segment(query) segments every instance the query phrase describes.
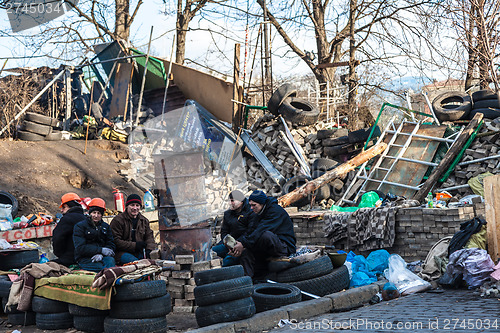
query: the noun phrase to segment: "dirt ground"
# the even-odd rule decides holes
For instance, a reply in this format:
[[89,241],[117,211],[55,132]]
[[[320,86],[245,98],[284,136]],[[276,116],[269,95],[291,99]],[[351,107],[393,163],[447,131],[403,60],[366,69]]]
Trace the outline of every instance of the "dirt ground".
[[108,208],[114,209],[112,189],[117,188],[126,194],[136,193],[142,195],[142,192],[131,183],[126,182],[117,172],[119,168],[119,159],[128,159],[128,149],[126,145],[118,142],[102,140],[94,140],[88,142],[85,155],[85,141],[79,140],[31,142],[23,141],[1,140],[0,145],[0,190],[7,191],[14,195],[19,202],[19,216],[42,211],[55,215],[59,210],[60,199],[63,194],[69,192],[74,192],[83,197],[100,197],[105,200]]

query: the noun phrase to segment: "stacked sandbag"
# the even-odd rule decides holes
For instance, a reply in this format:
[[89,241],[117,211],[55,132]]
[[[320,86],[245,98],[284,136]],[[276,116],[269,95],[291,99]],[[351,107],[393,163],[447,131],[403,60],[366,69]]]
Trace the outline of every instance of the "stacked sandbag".
[[83,307],[72,304],[68,304],[69,312],[73,317],[73,324],[74,328],[80,331],[94,333],[99,333],[104,332],[104,323],[105,317],[109,314],[109,310],[100,310],[92,308],[87,307]]
[[195,300],[198,307],[195,312],[197,323],[201,327],[219,323],[239,320],[252,317],[256,312],[255,305],[252,297],[253,288],[252,279],[244,274],[243,267],[240,265],[208,270],[195,273],[194,277],[196,285],[194,290]]
[[32,309],[36,314],[36,327],[43,330],[48,330],[67,329],[73,327],[73,316],[69,312],[68,303],[49,299],[37,296],[34,296],[32,300]]
[[472,93],[472,109],[469,114],[468,119],[472,119],[473,116],[477,113],[483,113],[483,118],[490,119],[494,119],[500,117],[500,104],[499,97],[498,93],[488,89],[484,89]]
[[57,141],[62,139],[62,132],[58,130],[60,127],[60,122],[55,118],[53,118],[39,114],[30,112],[27,112],[24,119],[23,126],[23,130],[18,131],[17,137],[21,140],[28,141]]
[[327,255],[294,267],[289,268],[277,273],[274,279],[276,282],[283,283],[298,287],[302,291],[318,296],[323,296],[340,291],[349,287],[349,273],[347,267],[344,265],[339,268],[334,268],[330,259]]
[[166,316],[171,310],[171,300],[170,295],[167,291],[166,281],[162,280],[153,280],[120,285],[116,286],[116,293],[111,300],[111,308],[108,316],[104,320],[104,332],[109,333],[129,332],[131,333],[154,332],[152,333],[168,332]]

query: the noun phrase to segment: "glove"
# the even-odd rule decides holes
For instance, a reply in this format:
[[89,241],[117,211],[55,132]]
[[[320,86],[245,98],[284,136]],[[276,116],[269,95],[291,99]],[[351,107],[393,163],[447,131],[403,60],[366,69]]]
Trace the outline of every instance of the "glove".
[[115,254],[113,250],[109,248],[105,247],[103,247],[102,250],[102,254],[105,256],[114,256]]
[[99,262],[103,260],[103,255],[101,254],[98,254],[94,255],[91,259],[92,262]]
[[135,252],[139,252],[143,249],[146,248],[146,243],[142,241],[137,241],[135,247]]

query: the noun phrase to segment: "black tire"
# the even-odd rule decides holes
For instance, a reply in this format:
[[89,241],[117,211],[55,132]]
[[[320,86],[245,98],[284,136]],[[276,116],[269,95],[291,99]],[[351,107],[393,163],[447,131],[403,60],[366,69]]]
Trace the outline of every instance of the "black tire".
[[287,97],[282,103],[279,109],[279,113],[283,116],[284,119],[289,121],[296,125],[305,126],[311,125],[317,122],[320,112],[318,108],[311,103],[305,100],[299,98],[293,97]]
[[25,121],[28,121],[48,126],[53,126],[54,120],[55,119],[44,115],[43,115],[31,112],[26,112],[25,117]]
[[35,325],[36,321],[36,313],[31,311],[26,312],[12,313],[11,313],[7,315],[7,320],[10,324],[14,325],[18,325],[27,326]]
[[113,301],[123,301],[140,300],[154,298],[163,296],[167,294],[167,286],[165,280],[154,280],[152,281],[147,281],[121,285],[115,286],[116,290],[116,294],[112,298]]
[[281,272],[277,273],[275,278],[276,282],[284,283],[301,281],[311,279],[331,273],[333,271],[333,267],[330,258],[327,256],[323,256],[321,257],[306,263],[288,269]]
[[468,118],[471,119],[473,118],[475,114],[480,113],[482,113],[484,118],[491,119],[495,119],[499,117],[500,117],[500,109],[488,108],[483,108],[479,109],[473,109],[469,114]]
[[324,147],[323,152],[324,155],[330,157],[335,157],[339,155],[347,154],[349,151],[349,147],[353,147],[352,146],[348,144],[346,145],[340,145],[334,146]]
[[162,316],[162,317],[147,319],[121,319],[106,317],[104,321],[104,332],[109,333],[167,333],[168,330],[166,317]]
[[450,121],[462,119],[466,118],[472,108],[472,101],[471,96],[466,93],[460,92],[446,92],[436,97],[433,102],[432,105],[437,118],[441,121]]
[[17,134],[17,136],[19,140],[28,141],[44,141],[45,137],[41,135],[40,135],[25,131],[18,131]]
[[479,101],[493,99],[498,99],[498,94],[493,91],[489,89],[483,89],[472,93],[472,99],[474,103],[478,102]]
[[69,313],[76,317],[77,316],[93,316],[98,317],[105,316],[109,314],[109,310],[100,310],[93,308],[87,307],[83,307],[73,304],[68,304],[68,307]]
[[348,134],[347,136],[343,136],[334,138],[329,138],[325,139],[322,141],[322,145],[325,147],[336,146],[344,145],[349,143],[349,139]]
[[73,324],[74,328],[80,331],[88,332],[93,333],[99,333],[104,332],[104,323],[106,316],[73,316]]
[[500,109],[500,101],[497,99],[485,99],[487,100],[482,100],[475,102],[473,106],[473,110],[478,109],[487,108]]
[[261,312],[281,307],[282,306],[295,303],[300,302],[302,298],[300,289],[295,286],[284,284],[263,283],[254,286],[254,290],[252,296],[256,308],[256,312]]
[[335,137],[335,133],[337,132],[337,129],[324,129],[322,130],[318,130],[317,133],[317,139],[320,140],[326,139],[328,138]]
[[234,265],[236,266],[225,267],[217,269],[205,270],[207,271],[196,272],[194,275],[195,282],[197,286],[199,286],[224,280],[232,279],[244,276],[243,266],[239,265]]
[[18,201],[13,195],[8,192],[4,191],[0,191],[0,203],[3,204],[9,204],[13,207],[12,208],[11,214],[14,219],[17,215],[19,206]]
[[39,313],[61,313],[68,312],[68,303],[60,301],[53,300],[37,296],[34,296],[32,300],[32,311]]
[[206,306],[218,303],[226,302],[251,296],[253,289],[252,279],[247,276],[242,277],[213,283],[195,287],[194,291],[195,301],[198,306]]
[[18,269],[22,268],[31,263],[37,263],[39,260],[38,250],[33,250],[13,251],[0,254],[0,269],[3,270]]
[[317,170],[326,172],[335,168],[340,165],[340,163],[334,160],[326,158],[318,158],[312,162],[311,171],[313,172]]
[[221,303],[215,304],[208,306],[201,306],[196,309],[195,313],[197,322],[200,327],[204,327],[210,325],[218,323],[235,321],[252,317],[256,312],[255,305],[251,296],[242,299]]
[[331,273],[311,279],[302,281],[294,282],[290,282],[289,284],[296,286],[301,290],[318,296],[323,296],[343,290],[349,287],[350,280],[349,279],[349,273],[347,268],[344,264],[342,267],[334,269]]
[[[311,179],[310,178],[305,176],[300,175],[290,178],[283,186],[283,195],[284,195],[291,192],[297,188],[307,183],[306,182]],[[302,207],[309,204],[311,199],[309,198],[311,197],[304,197],[304,198],[297,201],[292,204],[291,205],[291,206],[298,207]]]
[[52,127],[47,125],[44,125],[28,121],[24,121],[24,130],[33,133],[40,135],[45,136],[51,133],[52,129]]
[[166,295],[159,297],[141,300],[111,302],[110,317],[114,318],[125,319],[148,318],[153,318],[165,316],[171,311],[171,301],[170,294],[166,294]]
[[9,280],[0,280],[0,297],[8,299],[10,292],[10,287],[12,286],[12,282]]
[[73,327],[73,316],[69,312],[51,313],[40,313],[36,312],[36,324],[37,328],[44,330],[48,330],[67,329]]
[[275,90],[268,102],[268,106],[267,107],[270,112],[274,115],[279,115],[279,108],[287,97],[295,97],[297,93],[297,89],[294,88],[293,85],[287,83],[282,85]]
[[[316,192],[316,201],[318,202],[322,200],[327,199],[331,196],[330,186],[327,184],[319,188]],[[326,172],[323,171],[317,170],[312,173],[312,178],[315,179],[321,176]]]
[[45,141],[58,141],[62,140],[62,132],[60,131],[55,131],[54,129],[51,133],[46,136],[45,137]]
[[6,307],[6,306],[8,302],[8,297],[3,297],[2,300],[2,309],[5,314],[10,314],[23,313],[25,312],[19,311],[17,310],[17,306],[12,306]]

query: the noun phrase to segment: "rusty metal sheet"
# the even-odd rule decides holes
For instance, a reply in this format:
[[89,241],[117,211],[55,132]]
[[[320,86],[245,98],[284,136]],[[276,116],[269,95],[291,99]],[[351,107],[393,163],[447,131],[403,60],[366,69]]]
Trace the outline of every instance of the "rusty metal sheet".
[[209,226],[206,226],[198,228],[171,228],[167,230],[160,230],[161,252],[161,259],[174,260],[176,255],[188,255],[186,254],[194,255],[195,262],[201,261],[210,260],[210,253],[212,237],[211,231]]
[[[403,184],[411,186],[418,186],[421,182],[429,166],[412,162],[404,161],[398,161],[385,181]],[[431,162],[435,154],[440,143],[431,139],[413,138],[411,143],[402,157],[427,162]],[[446,129],[446,126],[422,125],[416,134],[443,138]],[[416,191],[411,189],[385,184],[383,184],[380,189],[383,193],[390,193],[408,198],[413,196]],[[377,170],[372,178],[380,180],[384,177],[386,172],[382,170]],[[377,189],[379,183],[373,182],[367,182],[366,191]],[[389,168],[394,160],[386,158],[381,164],[381,168]],[[411,133],[416,125],[408,124],[403,127],[403,133]],[[402,148],[396,147],[391,147],[388,155],[392,156],[396,156]],[[400,135],[396,140],[395,144],[402,145],[406,142],[407,136]],[[393,135],[388,135],[384,142],[388,143]]]
[[111,99],[110,107],[109,118],[113,118],[121,115],[126,116],[127,108],[129,101],[129,97],[130,85],[133,73],[133,63],[118,63],[117,66],[114,85],[113,88],[112,101]]

